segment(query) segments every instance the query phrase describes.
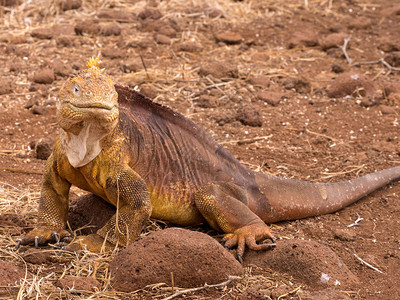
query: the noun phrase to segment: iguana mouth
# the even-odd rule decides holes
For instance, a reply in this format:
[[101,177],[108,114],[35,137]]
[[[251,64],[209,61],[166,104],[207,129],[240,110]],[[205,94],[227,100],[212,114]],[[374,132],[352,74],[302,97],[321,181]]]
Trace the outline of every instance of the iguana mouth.
[[100,109],[111,110],[116,106],[112,104],[100,103],[84,103],[74,104],[70,102],[65,102],[77,108],[89,108]]

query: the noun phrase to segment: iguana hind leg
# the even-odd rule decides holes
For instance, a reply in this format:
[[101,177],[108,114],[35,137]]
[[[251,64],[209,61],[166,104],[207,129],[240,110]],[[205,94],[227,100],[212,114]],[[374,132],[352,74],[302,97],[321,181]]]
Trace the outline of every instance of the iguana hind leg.
[[245,250],[245,246],[253,250],[262,250],[271,249],[275,246],[274,243],[270,244],[256,244],[266,239],[274,240],[267,225],[243,203],[246,199],[245,194],[240,187],[231,184],[223,183],[220,184],[209,184],[201,188],[196,192],[195,199],[196,206],[210,225],[215,229],[227,233],[224,238],[225,246],[229,248],[237,246],[237,252],[238,260],[241,261]]

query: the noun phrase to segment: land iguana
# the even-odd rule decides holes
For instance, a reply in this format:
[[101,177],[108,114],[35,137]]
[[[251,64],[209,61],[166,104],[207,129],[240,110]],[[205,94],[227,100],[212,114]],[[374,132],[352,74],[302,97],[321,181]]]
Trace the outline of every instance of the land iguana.
[[[70,234],[66,229],[69,191],[72,184],[95,194],[117,207],[115,215],[95,234],[80,236],[70,244],[70,249],[76,250],[85,247],[91,251],[99,251],[104,247],[124,246],[136,240],[149,216],[180,225],[208,223],[213,229],[227,233],[223,239],[227,248],[237,247],[237,254],[240,261],[246,247],[255,250],[272,249],[275,244],[267,223],[304,218],[334,212],[356,201],[362,197],[400,177],[400,167],[395,167],[347,181],[336,183],[315,183],[293,180],[253,171],[245,167],[227,150],[220,145],[200,127],[187,118],[169,108],[154,102],[138,92],[114,83],[104,70],[98,67],[99,59],[90,59],[85,70],[68,79],[60,90],[57,117],[61,129],[52,153],[47,162],[42,184],[37,227],[17,240],[18,246],[32,244],[36,246],[58,241]],[[267,239],[271,239],[272,243],[262,243]]]

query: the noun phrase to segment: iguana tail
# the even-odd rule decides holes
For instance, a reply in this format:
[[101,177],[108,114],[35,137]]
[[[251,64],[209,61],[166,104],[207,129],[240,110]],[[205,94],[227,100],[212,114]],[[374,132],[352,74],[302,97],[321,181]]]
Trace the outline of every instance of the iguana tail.
[[256,174],[256,180],[259,190],[267,197],[267,203],[261,203],[255,204],[258,215],[265,221],[271,223],[284,220],[292,220],[335,212],[353,203],[361,198],[393,181],[400,179],[400,166],[398,166],[373,173],[347,181],[335,183],[315,183],[288,179],[260,173]]

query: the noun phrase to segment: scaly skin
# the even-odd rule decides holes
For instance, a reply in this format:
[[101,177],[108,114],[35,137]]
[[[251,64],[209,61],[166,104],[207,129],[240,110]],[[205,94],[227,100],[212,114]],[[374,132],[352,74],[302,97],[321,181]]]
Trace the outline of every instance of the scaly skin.
[[74,251],[83,247],[93,251],[127,245],[136,239],[149,216],[182,225],[191,225],[206,222],[215,229],[227,233],[224,239],[226,246],[230,248],[237,246],[238,259],[242,257],[246,246],[254,250],[270,249],[274,244],[257,243],[273,237],[266,223],[309,217],[336,211],[377,189],[400,177],[400,167],[388,169],[345,182],[330,184],[311,183],[287,179],[251,171],[239,163],[228,151],[218,144],[195,123],[168,108],[155,103],[138,92],[119,86],[115,86],[110,77],[97,67],[97,61],[90,61],[88,68],[66,82],[60,92],[57,117],[61,130],[52,154],[48,160],[42,186],[37,228],[18,240],[19,244],[45,244],[67,236],[66,226],[68,207],[68,193],[71,185],[90,191],[117,207],[117,213],[95,234],[80,237],[68,247]]

